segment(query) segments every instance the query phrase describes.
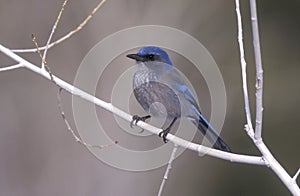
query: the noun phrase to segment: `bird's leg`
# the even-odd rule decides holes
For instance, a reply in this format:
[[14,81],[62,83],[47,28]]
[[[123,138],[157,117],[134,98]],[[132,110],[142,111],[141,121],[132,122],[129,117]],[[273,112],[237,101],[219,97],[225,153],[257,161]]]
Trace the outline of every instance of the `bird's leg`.
[[159,133],[159,137],[162,137],[164,142],[167,143],[167,141],[166,137],[170,131],[171,129],[171,128],[176,121],[177,119],[177,117],[175,117],[169,126],[165,129]]
[[141,121],[146,122],[144,121],[148,119],[152,117],[149,115],[141,117],[137,115],[135,115],[132,117],[132,121],[130,122],[130,126],[132,129],[134,123],[135,125],[139,122],[137,121]]

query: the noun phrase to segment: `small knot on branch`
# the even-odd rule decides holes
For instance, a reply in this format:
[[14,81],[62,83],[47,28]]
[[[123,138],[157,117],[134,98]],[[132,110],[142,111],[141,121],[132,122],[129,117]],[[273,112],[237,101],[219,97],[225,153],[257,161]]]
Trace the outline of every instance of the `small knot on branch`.
[[251,139],[254,139],[254,130],[250,128],[251,127],[247,124],[245,124],[244,127],[244,129],[248,135]]
[[257,78],[256,81],[255,87],[257,90],[261,89],[261,79]]

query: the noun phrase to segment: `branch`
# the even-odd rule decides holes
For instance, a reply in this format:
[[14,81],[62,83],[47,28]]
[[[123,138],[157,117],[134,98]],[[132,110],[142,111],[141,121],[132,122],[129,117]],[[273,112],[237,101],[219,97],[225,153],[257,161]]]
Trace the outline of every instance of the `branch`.
[[263,108],[262,104],[263,84],[263,73],[261,55],[260,45],[259,34],[258,23],[256,5],[256,0],[250,0],[251,22],[252,20],[252,30],[253,40],[254,52],[256,67],[256,121],[255,132],[255,136],[256,140],[261,139],[262,124]]
[[[57,40],[52,43],[48,45],[48,49],[49,49],[58,44],[61,43],[69,38],[73,35],[81,30],[89,21],[92,17],[106,1],[107,0],[101,0],[103,1],[99,2],[97,6],[92,10],[91,14],[84,19],[83,22],[78,25],[75,29],[71,31],[66,35]],[[42,51],[46,49],[46,46],[43,46],[43,47],[28,49],[13,49],[10,51],[17,53],[22,53],[37,52],[38,50]]]
[[245,129],[250,137],[253,139],[255,138],[250,136],[254,135],[254,133],[253,126],[251,120],[251,115],[249,103],[248,88],[247,82],[246,63],[244,50],[243,37],[242,22],[240,8],[239,4],[239,0],[237,0],[235,1],[236,5],[236,10],[238,26],[238,40],[240,52],[240,57],[242,73],[242,81],[243,85],[244,101],[246,114],[247,124],[245,127]]
[[169,160],[167,168],[165,172],[164,177],[160,186],[159,193],[158,191],[158,196],[161,196],[162,194],[163,189],[166,182],[168,178],[169,173],[172,167],[172,164],[174,160],[177,157],[175,156],[178,148],[178,145],[174,144],[174,147]]
[[[260,165],[266,165],[265,161],[262,157],[237,154],[225,152],[218,150],[214,149],[187,141],[171,134],[167,134],[167,139],[171,142],[177,145],[197,152],[200,154],[206,154],[210,156],[233,162],[245,163],[249,164]],[[53,74],[53,79],[59,87],[60,87],[72,94],[103,108],[113,113],[127,121],[131,123],[132,115],[128,114],[121,110],[115,107],[111,104],[97,98],[81,90],[62,80],[54,75]],[[52,80],[48,72],[42,69],[31,63],[14,53],[10,50],[4,46],[0,45],[0,51],[11,58],[25,66],[28,69],[44,77],[49,80]],[[136,124],[141,128],[147,130],[157,135],[163,130],[158,128],[141,121]]]
[[18,63],[18,64],[5,67],[1,68],[0,67],[0,72],[5,71],[7,71],[15,69],[22,67],[24,67],[24,65],[20,63]]
[[42,65],[41,70],[47,71],[50,77],[50,80],[55,84],[57,83],[54,80],[52,72],[50,69],[50,68],[47,64],[46,60],[43,57],[41,51],[37,48],[39,48],[39,46],[36,40],[36,38],[34,34],[32,34],[32,40],[35,45],[37,49],[37,52],[42,61]]
[[[54,79],[53,75],[50,68],[47,64],[46,60],[46,56],[49,45],[51,41],[51,39],[54,34],[66,5],[68,0],[64,0],[59,13],[55,22],[53,26],[47,42],[46,44],[46,48],[43,55],[39,49],[39,46],[36,40],[36,38],[34,34],[32,34],[32,40],[34,44],[36,47],[37,52],[42,61],[42,64],[41,69],[49,73],[50,79],[53,83],[59,87],[59,89],[57,95],[58,108],[60,111],[60,113],[68,131],[71,133],[76,142],[88,148],[90,147],[102,149],[107,147],[112,146],[112,144],[100,145],[94,145],[84,142],[80,137],[76,135],[75,131],[71,128],[70,124],[66,117],[63,107],[61,99],[61,93],[63,89],[58,85]],[[114,143],[115,145],[119,142],[115,141]]]
[[44,64],[46,57],[49,46],[50,43],[53,35],[54,35],[56,29],[60,20],[62,14],[64,10],[68,0],[64,0],[63,5],[62,3],[61,9],[54,24],[52,28],[52,30],[48,39],[48,41],[47,41],[45,50],[43,54],[42,61],[42,66],[41,66],[43,70],[45,67],[45,62]]
[[280,164],[273,156],[265,144],[261,141],[262,142],[257,142],[256,145],[259,150],[262,154],[264,159],[268,162],[267,166],[274,172],[285,185],[293,195],[300,195],[300,191],[299,187],[293,179]]
[[240,56],[242,71],[243,88],[244,94],[244,99],[246,111],[247,123],[248,123],[245,127],[247,132],[249,136],[253,141],[256,146],[262,154],[263,158],[266,162],[268,167],[272,169],[275,174],[276,174],[289,190],[292,194],[296,195],[300,195],[300,190],[298,186],[293,179],[280,164],[274,157],[267,147],[264,143],[261,137],[262,119],[262,87],[263,81],[262,69],[260,52],[259,43],[259,36],[258,29],[256,8],[256,4],[255,0],[250,0],[251,6],[251,16],[253,28],[252,27],[253,35],[253,41],[255,53],[256,67],[256,76],[257,80],[256,87],[256,129],[255,134],[251,121],[251,117],[249,103],[248,91],[247,86],[247,82],[246,63],[244,55],[244,48],[242,34],[242,24],[240,8],[239,4],[239,0],[235,0],[238,25],[238,39],[240,50]]
[[[60,113],[67,127],[67,129],[72,135],[75,140],[75,141],[88,148],[89,147],[91,147],[101,149],[102,149],[110,146],[114,144],[94,145],[84,142],[80,137],[76,135],[74,130],[71,127],[69,122],[66,117],[65,112],[64,112],[61,100],[61,93],[63,89],[63,88],[60,87],[58,91],[57,96],[58,107],[60,111]],[[116,141],[115,141],[114,143],[115,144],[119,143]]]
[[293,179],[294,183],[296,183],[296,180],[300,173],[300,167],[294,176]]

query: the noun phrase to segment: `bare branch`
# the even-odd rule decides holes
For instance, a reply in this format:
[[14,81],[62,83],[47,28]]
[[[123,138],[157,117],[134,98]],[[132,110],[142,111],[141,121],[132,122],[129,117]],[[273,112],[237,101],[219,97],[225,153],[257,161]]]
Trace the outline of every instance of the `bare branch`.
[[252,30],[253,40],[254,52],[256,67],[256,119],[255,134],[255,138],[257,139],[261,139],[262,126],[263,108],[262,104],[263,86],[263,73],[261,55],[260,45],[259,34],[258,23],[256,5],[256,0],[250,0],[251,22],[252,20]]
[[0,68],[0,72],[5,71],[13,70],[19,68],[24,67],[24,65],[20,63],[18,63],[18,64],[5,67]]
[[64,10],[68,0],[64,0],[63,5],[62,3],[61,9],[58,15],[54,25],[53,24],[52,30],[48,39],[48,41],[47,41],[45,50],[43,54],[42,60],[42,64],[41,68],[44,69],[45,67],[44,62],[46,58],[47,53],[49,46],[50,43],[53,35],[54,35],[56,29],[60,20],[62,14]]
[[[247,129],[248,136],[253,135],[254,133],[254,132],[251,120],[251,115],[249,103],[247,79],[246,67],[246,63],[244,50],[243,37],[242,22],[240,8],[239,4],[239,0],[236,0],[235,2],[236,6],[236,10],[238,26],[238,40],[240,52],[240,57],[242,73],[243,90],[244,96],[245,111],[246,111],[247,124],[248,130]],[[251,133],[249,134],[248,132],[253,132],[253,134]]]
[[286,171],[274,157],[262,140],[255,140],[257,141],[255,144],[259,150],[262,154],[267,163],[267,165],[279,178],[285,185],[293,195],[300,195],[300,191],[299,186],[295,183],[291,177]]
[[296,180],[300,173],[300,167],[294,176],[293,179],[294,183],[296,183]]
[[249,103],[248,91],[247,86],[247,82],[246,63],[244,55],[244,50],[242,34],[242,23],[240,9],[239,4],[239,0],[235,0],[238,25],[238,40],[240,48],[240,55],[242,71],[242,75],[244,96],[245,105],[246,111],[247,122],[248,124],[244,127],[247,133],[262,154],[267,166],[271,168],[275,174],[276,174],[289,190],[292,194],[296,195],[300,195],[300,190],[298,186],[291,177],[275,158],[264,143],[261,137],[262,113],[262,70],[260,53],[259,44],[259,36],[258,31],[256,9],[256,5],[255,0],[250,0],[251,4],[251,16],[253,28],[253,35],[255,38],[253,39],[255,52],[260,54],[256,54],[256,69],[257,67],[256,75],[257,79],[256,88],[256,95],[257,93],[256,102],[256,128],[259,130],[254,132],[253,127],[251,121],[251,117]]
[[163,189],[166,182],[168,178],[169,173],[172,167],[172,164],[174,160],[177,157],[175,156],[178,148],[178,145],[176,144],[174,144],[174,147],[169,160],[164,176],[164,177],[160,186],[159,193],[158,191],[158,196],[161,196],[162,194]]
[[114,144],[115,144],[119,143],[116,141],[112,144],[100,145],[94,145],[84,142],[80,137],[76,135],[74,130],[71,128],[70,124],[67,119],[64,112],[61,100],[61,93],[63,89],[63,88],[60,87],[57,94],[58,106],[59,109],[62,117],[66,126],[67,126],[67,130],[71,133],[73,137],[76,141],[77,142],[81,144],[86,147],[100,148],[98,149],[100,149],[112,146]]
[[[67,126],[67,130],[71,133],[76,142],[80,143],[81,144],[86,147],[93,147],[101,149],[113,145],[113,144],[99,145],[92,145],[81,140],[81,138],[76,135],[74,130],[71,128],[70,124],[67,119],[64,112],[61,100],[61,92],[63,89],[55,80],[50,68],[45,60],[45,56],[42,56],[41,52],[39,49],[38,44],[34,35],[32,35],[32,40],[34,43],[36,47],[38,53],[43,63],[41,64],[43,65],[40,69],[46,73],[46,71],[49,75],[50,80],[59,87],[59,89],[57,95],[58,107],[60,111],[62,117],[66,126]],[[115,144],[119,143],[116,141],[115,141],[114,144]]]
[[[48,45],[48,49],[49,49],[58,44],[61,43],[72,36],[73,35],[81,30],[89,21],[93,16],[103,5],[106,1],[107,0],[102,0],[102,1],[98,3],[96,7],[92,10],[91,14],[85,18],[83,22],[77,26],[74,30],[71,31],[66,35]],[[16,53],[24,53],[35,52],[39,51],[35,48],[31,48],[33,49],[12,49],[11,51],[15,52]],[[42,46],[44,47],[39,47],[39,50],[42,51],[46,49],[46,46]]]
[[56,82],[54,80],[52,73],[50,69],[47,65],[47,63],[45,59],[43,57],[40,50],[39,49],[38,42],[37,44],[36,38],[34,34],[32,34],[32,40],[34,43],[36,47],[38,54],[40,57],[42,61],[42,65],[45,65],[40,68],[42,69],[40,70],[45,71],[45,67],[46,67],[46,71],[49,73],[50,79],[52,82],[56,84]]

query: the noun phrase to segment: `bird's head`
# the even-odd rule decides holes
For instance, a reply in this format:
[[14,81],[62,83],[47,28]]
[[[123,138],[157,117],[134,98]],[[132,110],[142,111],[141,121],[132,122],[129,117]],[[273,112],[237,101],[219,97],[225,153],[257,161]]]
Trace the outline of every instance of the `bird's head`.
[[160,48],[155,46],[147,46],[142,48],[135,54],[128,54],[127,57],[135,60],[138,62],[148,62],[155,61],[170,64],[168,65],[172,65],[171,61],[167,53],[168,52],[166,52]]

